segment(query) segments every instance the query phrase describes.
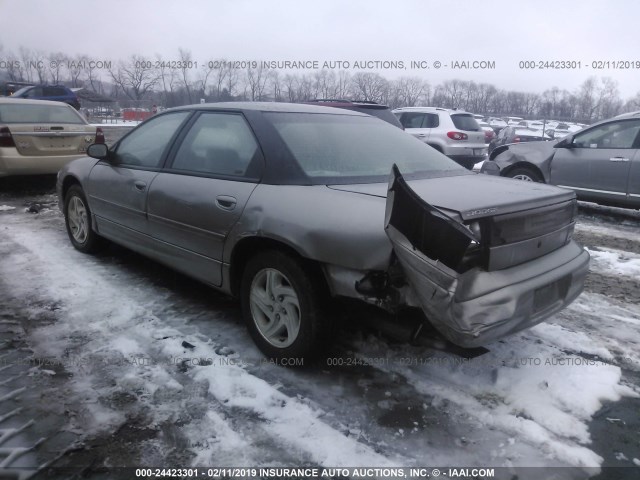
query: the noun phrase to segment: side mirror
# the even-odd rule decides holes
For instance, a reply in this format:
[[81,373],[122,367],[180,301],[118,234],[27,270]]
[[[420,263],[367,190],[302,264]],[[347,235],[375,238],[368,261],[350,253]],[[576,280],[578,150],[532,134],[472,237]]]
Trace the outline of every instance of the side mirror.
[[564,138],[554,145],[554,148],[567,148],[569,149],[574,148],[573,140],[573,136],[569,135]]
[[109,154],[109,150],[106,144],[97,144],[95,143],[90,145],[87,149],[86,153],[90,157],[101,160],[106,160]]

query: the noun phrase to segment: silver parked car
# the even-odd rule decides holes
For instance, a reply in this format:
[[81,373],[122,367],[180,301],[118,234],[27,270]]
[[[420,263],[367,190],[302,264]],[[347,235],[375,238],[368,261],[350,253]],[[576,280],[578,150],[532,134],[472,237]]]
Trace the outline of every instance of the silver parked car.
[[405,107],[393,110],[406,132],[414,136],[468,169],[472,169],[474,165],[485,160],[488,152],[485,142],[485,134],[472,114],[464,111],[432,107]]
[[493,150],[488,161],[483,164],[481,172],[515,178],[522,180],[548,183],[571,189],[576,192],[578,199],[608,205],[623,207],[640,208],[640,112],[626,114],[596,123],[577,132],[569,134],[559,141],[500,146]]
[[588,267],[589,254],[571,240],[577,203],[573,192],[551,186],[517,183],[510,180],[472,173],[401,130],[373,117],[352,111],[319,106],[270,103],[223,103],[173,108],[146,121],[112,146],[91,145],[88,157],[70,163],[58,175],[57,190],[71,243],[82,252],[95,252],[106,238],[168,265],[241,300],[243,314],[252,337],[266,355],[277,358],[312,355],[327,344],[332,318],[325,309],[331,297],[351,297],[397,313],[407,307],[419,307],[447,339],[466,348],[481,345],[538,323],[566,306],[580,294]]

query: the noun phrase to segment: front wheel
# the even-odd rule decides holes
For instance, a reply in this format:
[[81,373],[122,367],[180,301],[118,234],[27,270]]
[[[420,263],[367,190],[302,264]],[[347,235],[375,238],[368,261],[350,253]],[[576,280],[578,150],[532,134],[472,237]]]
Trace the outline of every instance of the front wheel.
[[538,173],[532,169],[525,167],[518,167],[509,171],[505,176],[511,178],[531,182],[544,183],[544,181]]
[[313,277],[308,273],[311,269],[304,267],[300,261],[282,252],[275,250],[259,254],[250,259],[244,271],[241,286],[241,295],[243,316],[250,334],[261,351],[270,358],[278,360],[286,360],[288,365],[297,365],[316,356],[326,344],[325,340],[329,331],[328,317],[323,314],[325,297],[320,286],[320,279]]
[[65,223],[67,232],[72,245],[78,250],[84,253],[94,253],[100,250],[104,245],[104,239],[92,230],[91,225],[91,213],[82,188],[78,185],[74,185],[69,188],[65,197],[64,207]]

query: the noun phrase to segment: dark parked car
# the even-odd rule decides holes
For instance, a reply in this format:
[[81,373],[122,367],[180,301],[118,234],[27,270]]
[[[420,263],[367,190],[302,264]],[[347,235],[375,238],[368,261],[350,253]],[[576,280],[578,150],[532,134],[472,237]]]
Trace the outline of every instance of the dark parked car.
[[20,98],[56,101],[67,103],[77,109],[80,109],[80,103],[76,94],[67,87],[63,85],[36,85],[32,86],[26,86],[16,91],[12,95],[13,98]]
[[640,112],[634,112],[599,122],[555,142],[538,142],[525,145],[507,145],[496,148],[490,157],[490,161],[484,163],[481,172],[509,177],[529,181],[549,183],[574,190],[579,200],[591,201],[606,205],[636,208],[640,208]]
[[368,101],[356,101],[336,99],[315,99],[307,103],[346,109],[363,113],[379,118],[397,127],[402,129],[404,128],[398,119],[391,111],[388,106]]
[[543,134],[541,130],[535,130],[524,127],[514,126],[509,126],[502,129],[494,139],[489,143],[488,152],[491,155],[495,148],[502,145],[517,143],[523,143],[535,141],[549,141],[553,138],[547,134]]
[[107,238],[194,277],[226,293],[240,297],[245,321],[255,342],[266,355],[279,358],[310,355],[327,344],[332,317],[326,310],[330,297],[351,297],[396,313],[407,307],[419,307],[446,338],[463,347],[479,346],[538,323],[568,305],[582,291],[590,255],[571,239],[577,203],[573,192],[546,185],[518,184],[510,180],[472,173],[398,128],[359,112],[313,105],[270,103],[221,103],[174,108],[150,118],[110,147],[92,144],[87,157],[68,164],[58,176],[57,191],[71,243],[81,252],[95,252]]

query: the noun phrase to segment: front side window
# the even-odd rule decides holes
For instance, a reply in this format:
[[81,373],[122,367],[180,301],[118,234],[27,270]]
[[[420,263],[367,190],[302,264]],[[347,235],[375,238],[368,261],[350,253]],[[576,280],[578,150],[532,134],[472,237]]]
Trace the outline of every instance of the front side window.
[[257,176],[250,169],[252,162],[259,153],[258,145],[250,129],[242,115],[238,114],[214,113],[202,113],[190,129],[178,151],[172,164],[171,169],[215,175],[232,176]]
[[114,163],[130,166],[138,166],[148,168],[155,168],[159,166],[161,159],[169,143],[190,112],[175,112],[156,117],[146,122],[121,140],[116,149]]
[[573,141],[574,146],[580,148],[613,149],[627,149],[634,148],[640,129],[640,121],[636,120],[624,121],[608,123],[591,129],[583,133],[576,135]]
[[329,183],[333,181],[342,183],[346,180],[370,183],[387,181],[393,164],[397,165],[403,175],[433,176],[438,172],[447,172],[447,174],[462,174],[468,171],[456,163],[419,140],[388,124],[367,117],[343,115],[298,113],[269,112],[264,115],[274,126],[280,136],[299,165],[310,178]]
[[43,96],[43,89],[40,87],[35,87],[29,90],[28,90],[24,96],[26,98],[39,98]]

